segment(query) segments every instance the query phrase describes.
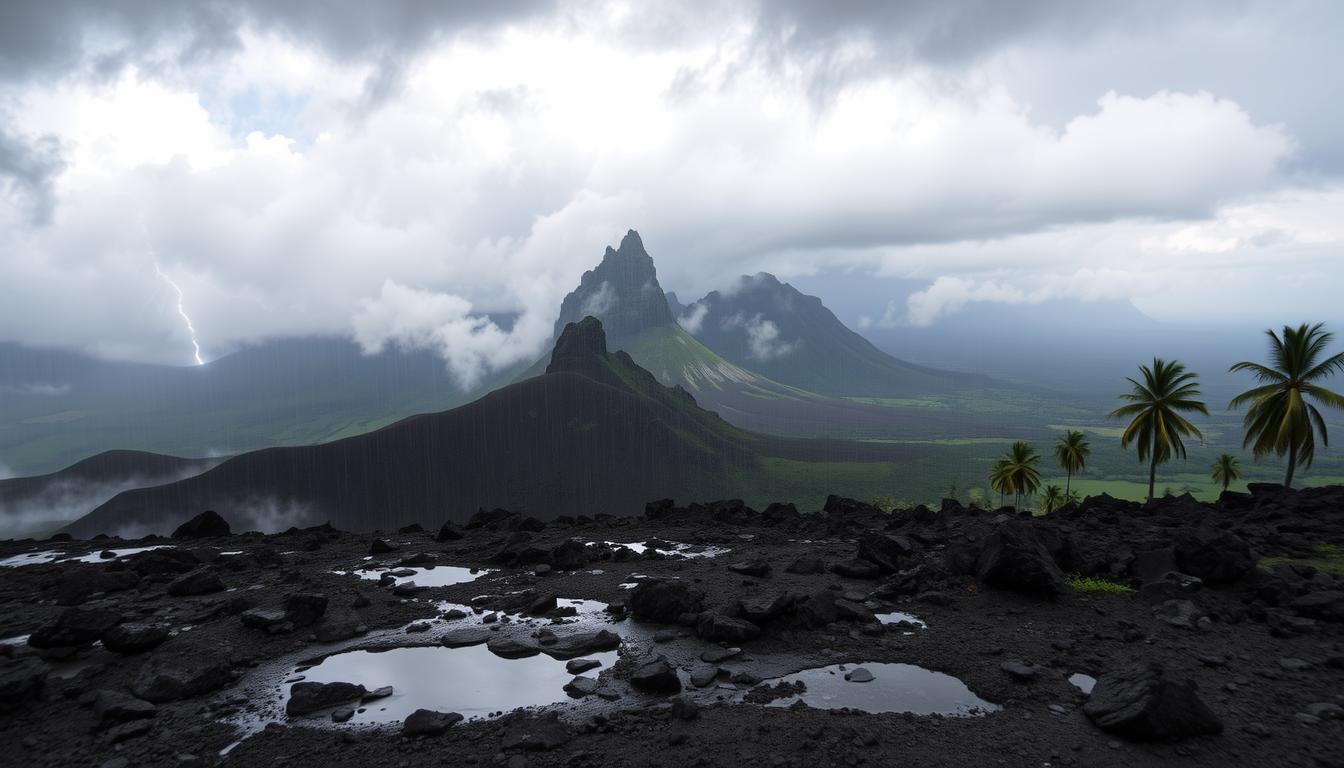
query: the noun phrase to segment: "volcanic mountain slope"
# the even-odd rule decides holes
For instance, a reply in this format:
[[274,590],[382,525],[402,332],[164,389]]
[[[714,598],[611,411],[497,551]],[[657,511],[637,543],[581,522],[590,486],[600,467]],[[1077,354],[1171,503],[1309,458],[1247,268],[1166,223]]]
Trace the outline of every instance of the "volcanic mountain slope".
[[753,462],[752,439],[701,408],[685,391],[663,386],[622,352],[608,353],[602,323],[590,318],[564,327],[544,375],[504,387],[455,410],[411,417],[370,433],[318,445],[266,449],[237,456],[198,476],[158,487],[123,492],[68,528],[77,535],[166,529],[186,513],[211,508],[223,515],[238,530],[330,521],[341,528],[363,530],[468,517],[480,507],[504,506],[542,517],[629,511],[656,497],[715,498],[727,495],[729,473]]
[[0,536],[23,536],[43,532],[80,517],[122,491],[135,488],[156,486],[200,473],[219,463],[222,459],[191,459],[131,450],[114,450],[101,453],[53,473],[0,480]]
[[680,321],[705,346],[730,361],[779,382],[816,393],[841,397],[894,397],[950,393],[970,387],[986,388],[995,385],[986,377],[937,370],[900,360],[882,351],[843,324],[818,298],[801,292],[766,272],[744,277],[728,292],[714,291],[690,305],[677,308]]
[[[1003,431],[1007,420],[989,421],[979,414],[920,403],[913,407],[857,401],[828,396],[763,375],[747,353],[738,361],[726,359],[690,333],[674,317],[669,299],[659,284],[654,263],[637,232],[630,230],[615,249],[608,247],[599,265],[583,275],[579,286],[563,302],[557,331],[584,314],[595,315],[608,327],[610,348],[623,350],[665,385],[681,385],[702,405],[736,426],[764,433],[806,437],[937,438],[991,436]],[[814,384],[855,371],[867,376],[866,391],[881,392],[877,397],[903,397],[915,392],[946,392],[951,382],[990,383],[980,377],[943,373],[906,364],[883,355],[847,330],[817,301],[820,312],[800,316],[791,329],[829,318],[830,323],[806,331],[808,366],[818,368],[804,377],[797,366],[780,367]],[[540,374],[544,361],[537,361],[520,379]],[[853,360],[842,365],[827,362],[833,359]],[[826,347],[837,343],[844,346],[830,351]],[[844,387],[833,383],[827,390]],[[884,380],[891,388],[880,388]]]
[[297,445],[329,440],[384,426],[401,417],[458,406],[478,395],[462,392],[448,375],[443,360],[432,352],[391,349],[377,355],[365,355],[351,339],[319,338],[275,340],[241,350],[199,366],[172,366],[106,361],[71,352],[32,348],[0,341],[0,463],[21,474],[47,473],[106,449],[134,449],[172,454],[235,453],[275,445]]

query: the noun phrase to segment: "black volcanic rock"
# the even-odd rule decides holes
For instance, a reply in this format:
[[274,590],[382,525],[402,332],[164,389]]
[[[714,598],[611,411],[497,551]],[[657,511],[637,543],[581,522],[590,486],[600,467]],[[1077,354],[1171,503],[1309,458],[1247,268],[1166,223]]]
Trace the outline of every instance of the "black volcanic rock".
[[1219,719],[1197,695],[1193,682],[1172,680],[1157,664],[1135,664],[1107,672],[1098,679],[1083,711],[1099,728],[1135,740],[1177,739],[1191,736],[1221,733],[1223,726]]
[[1227,584],[1243,578],[1254,566],[1256,561],[1247,542],[1234,534],[1210,529],[1184,532],[1176,541],[1175,552],[1176,561],[1181,571],[1195,576],[1212,585]]
[[166,640],[169,636],[171,627],[165,624],[126,623],[118,625],[104,632],[101,639],[105,647],[114,652],[127,655],[142,653],[152,649]]
[[28,639],[28,644],[35,648],[44,649],[81,646],[90,644],[101,638],[103,634],[121,622],[122,615],[114,610],[96,609],[69,608],[58,617],[56,621],[35,630]]
[[16,711],[29,700],[38,697],[50,672],[50,667],[39,659],[32,656],[28,656],[0,663],[0,715]]
[[298,682],[291,686],[289,699],[286,704],[286,714],[292,717],[301,716],[349,702],[360,700],[367,692],[364,686],[345,682],[320,683],[314,682]]
[[985,584],[1007,590],[1053,597],[1064,591],[1063,573],[1032,526],[1019,521],[1003,522],[986,540],[976,562],[976,576]]
[[630,609],[636,619],[661,623],[676,623],[681,615],[699,611],[701,596],[691,591],[686,585],[673,581],[648,580],[638,584],[632,592],[630,598]]
[[213,510],[206,510],[182,524],[172,533],[172,538],[179,539],[213,538],[229,536],[231,532],[229,524]]

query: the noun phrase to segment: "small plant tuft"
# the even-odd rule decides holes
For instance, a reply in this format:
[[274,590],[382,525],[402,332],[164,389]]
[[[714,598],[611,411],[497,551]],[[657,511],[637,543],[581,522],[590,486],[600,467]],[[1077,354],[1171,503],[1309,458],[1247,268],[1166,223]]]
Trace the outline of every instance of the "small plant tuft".
[[1082,576],[1074,574],[1066,577],[1066,585],[1077,591],[1092,594],[1127,594],[1133,592],[1132,588],[1124,584],[1100,578]]

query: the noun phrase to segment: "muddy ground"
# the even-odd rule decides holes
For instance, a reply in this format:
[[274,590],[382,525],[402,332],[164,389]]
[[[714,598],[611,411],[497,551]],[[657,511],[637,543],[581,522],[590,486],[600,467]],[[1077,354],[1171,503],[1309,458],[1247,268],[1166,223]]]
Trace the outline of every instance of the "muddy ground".
[[[0,543],[0,560],[43,552],[63,558],[117,548],[164,547],[90,562],[56,560],[0,569],[0,731],[7,766],[263,765],[334,766],[508,765],[512,766],[1193,765],[1344,766],[1344,583],[1338,563],[1344,540],[1344,488],[1295,493],[1263,488],[1210,506],[1179,498],[1146,507],[1102,498],[1043,519],[959,507],[885,514],[838,498],[813,515],[778,506],[759,512],[731,503],[685,509],[653,504],[644,516],[540,522],[519,514],[484,513],[466,527],[362,535],[319,528],[272,535],[222,535],[205,520],[177,539]],[[618,663],[587,672],[604,694],[572,698],[556,690],[555,704],[453,723],[441,735],[406,737],[399,722],[374,727],[364,712],[337,724],[328,705],[305,717],[285,715],[291,684],[314,659],[345,650],[510,639],[520,654],[546,650],[543,629],[562,637],[604,629],[621,636]],[[998,710],[953,716],[761,705],[772,678],[811,667],[896,661],[951,675]],[[1083,709],[1089,698],[1067,680],[1075,672],[1102,679],[1137,662],[1159,665],[1174,694],[1150,691],[1148,729],[1101,728]],[[408,563],[483,569],[465,584],[414,589],[403,582],[430,578],[424,570],[393,583],[350,573]],[[629,677],[660,655],[681,673],[678,693],[641,691]],[[1188,693],[1208,708],[1220,728],[1209,734],[1162,709]],[[740,647],[704,688],[689,682],[705,651]],[[1130,591],[1100,592],[1066,586],[1061,577],[1079,573]],[[916,615],[928,628],[879,623],[872,616],[895,611]],[[564,608],[579,599],[593,601],[573,617]],[[650,544],[643,553],[601,542]],[[441,603],[470,606],[460,618]]]

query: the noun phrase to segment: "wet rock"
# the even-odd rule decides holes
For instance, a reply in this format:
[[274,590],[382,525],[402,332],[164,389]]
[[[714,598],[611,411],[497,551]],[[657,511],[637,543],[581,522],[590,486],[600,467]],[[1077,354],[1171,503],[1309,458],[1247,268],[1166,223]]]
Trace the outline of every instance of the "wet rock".
[[336,723],[343,723],[352,719],[355,713],[354,709],[350,707],[340,707],[332,711],[331,716],[331,720]]
[[209,569],[199,569],[183,575],[172,581],[168,584],[165,591],[171,596],[195,596],[209,594],[224,591],[225,587],[223,583],[215,572]]
[[741,654],[743,649],[736,647],[727,647],[723,648],[713,648],[702,652],[700,656],[701,661],[711,664],[718,664]]
[[367,627],[356,612],[346,609],[327,612],[314,630],[315,635],[318,642],[326,643],[337,642],[355,637],[367,631]]
[[382,686],[371,691],[366,692],[361,698],[361,702],[366,703],[389,697],[395,692],[393,686]]
[[587,547],[581,542],[572,539],[564,542],[552,549],[550,555],[550,564],[554,569],[571,571],[580,569],[586,566],[589,560]]
[[1304,709],[1305,714],[1324,720],[1344,720],[1344,706],[1333,702],[1318,702],[1309,705]]
[[101,637],[104,647],[114,652],[127,655],[142,653],[153,649],[166,640],[170,634],[170,626],[163,624],[128,623],[118,625],[106,631]]
[[1000,665],[1000,669],[1018,682],[1031,682],[1035,680],[1040,676],[1041,670],[1039,666],[1027,661],[1015,660],[1005,662]]
[[563,690],[572,697],[577,698],[581,698],[596,694],[599,687],[599,681],[593,678],[581,676],[575,676],[572,680],[564,685]]
[[230,526],[222,517],[212,510],[208,510],[201,513],[180,525],[172,534],[173,539],[193,539],[223,537],[229,536],[231,532]]
[[664,659],[656,659],[644,663],[636,668],[630,678],[630,684],[640,691],[652,693],[675,693],[681,690],[681,683],[675,669]]
[[743,575],[758,578],[768,577],[772,569],[770,564],[766,561],[758,559],[754,560],[734,563],[727,566],[729,571]]
[[1083,710],[1089,719],[1102,730],[1135,740],[1177,739],[1193,736],[1220,733],[1223,728],[1221,721],[1198,696],[1193,682],[1172,680],[1157,664],[1140,663],[1109,671],[1099,677]]
[[869,670],[863,667],[855,667],[845,673],[844,677],[846,681],[857,683],[864,683],[873,681],[876,677]]
[[691,670],[690,675],[690,681],[693,686],[699,688],[704,688],[713,685],[717,679],[719,674],[719,668],[711,665],[698,665]]
[[317,622],[326,612],[328,605],[327,595],[315,593],[291,593],[284,598],[284,609],[288,619],[297,627],[308,626]]
[[879,597],[888,598],[907,595],[914,595],[923,589],[929,570],[922,564],[909,569],[898,571],[879,586],[875,592]]
[[859,537],[856,559],[875,564],[883,574],[895,573],[900,570],[904,561],[916,552],[916,546],[908,537],[899,535],[889,535],[878,533],[869,533]]
[[400,559],[397,563],[397,567],[415,567],[435,564],[437,561],[437,557],[434,553],[426,552],[417,552]]
[[93,709],[102,726],[154,717],[157,713],[157,707],[150,702],[114,690],[101,690],[94,695]]
[[490,652],[502,658],[511,659],[524,658],[537,655],[541,650],[540,646],[530,639],[513,637],[505,635],[492,637],[487,643],[487,647]]
[[385,539],[376,538],[371,541],[369,550],[370,554],[375,556],[392,553],[399,550],[399,546]]
[[1044,544],[1027,524],[1017,521],[1010,521],[1001,524],[985,541],[977,559],[976,575],[981,582],[1001,589],[1050,597],[1060,595],[1065,589],[1063,574]]
[[545,717],[523,719],[511,722],[506,728],[501,744],[503,749],[520,749],[530,751],[553,750],[568,743],[574,738],[566,725],[553,713]]
[[728,641],[735,642],[751,640],[759,637],[761,631],[759,626],[745,619],[736,618],[713,612],[702,613],[697,624],[697,632],[701,638],[710,641]]
[[27,643],[34,648],[43,649],[84,646],[101,639],[102,635],[122,621],[121,614],[115,611],[103,609],[86,609],[76,607],[65,610],[52,624],[45,625],[32,632]]
[[571,660],[566,663],[566,671],[571,674],[579,675],[585,672],[603,666],[600,661],[593,659],[576,658]]
[[592,653],[614,650],[620,646],[621,640],[620,636],[613,632],[604,629],[595,631],[570,634],[556,637],[555,642],[544,649],[545,653],[557,659],[570,659]]
[[420,586],[413,581],[409,581],[395,584],[391,589],[392,594],[401,597],[414,597],[427,588]]
[[132,693],[141,698],[157,704],[193,697],[209,693],[232,683],[233,679],[229,664],[225,661],[201,659],[196,663],[189,663],[184,660],[161,662],[152,660],[142,668],[131,688]]
[[785,568],[786,573],[803,575],[807,575],[824,573],[826,570],[825,562],[820,558],[814,557],[800,557],[794,561]]
[[830,590],[823,589],[795,605],[795,619],[804,626],[811,628],[821,627],[838,620],[839,612],[836,606],[836,598]]
[[292,625],[288,622],[288,615],[283,611],[255,608],[244,611],[240,614],[239,619],[243,625],[251,628],[274,632],[286,626],[292,629]]
[[462,539],[465,534],[461,528],[451,521],[448,521],[443,524],[436,535],[436,541],[441,542],[455,541]]
[[1240,580],[1254,568],[1256,562],[1246,541],[1232,533],[1210,529],[1200,529],[1196,531],[1184,531],[1177,536],[1175,547],[1176,560],[1180,570],[1198,577],[1208,584],[1215,585],[1227,584]]
[[1282,669],[1288,671],[1305,671],[1311,669],[1314,665],[1310,662],[1306,660],[1298,658],[1280,658],[1277,665]]
[[792,608],[795,598],[793,594],[785,592],[771,594],[759,595],[743,599],[739,604],[739,611],[742,617],[754,623],[763,623],[776,619]]
[[0,666],[0,714],[14,712],[20,708],[27,702],[38,697],[50,672],[50,666],[32,655],[3,662]]
[[854,601],[843,599],[835,599],[834,604],[838,620],[843,621],[863,623],[877,623],[878,621],[874,613],[863,605]]
[[418,709],[406,717],[402,726],[401,735],[408,737],[432,737],[439,736],[445,733],[455,724],[465,719],[461,714],[453,712],[446,713],[425,709]]
[[629,600],[630,610],[636,619],[667,624],[676,623],[682,614],[698,612],[701,602],[701,596],[693,592],[685,585],[675,581],[647,580],[639,583],[632,592]]
[[467,627],[449,631],[440,637],[439,644],[451,648],[478,645],[498,635],[483,627]]
[[558,602],[557,594],[548,592],[539,594],[530,599],[526,607],[526,613],[533,615],[543,615],[556,610]]
[[349,702],[360,700],[367,692],[364,686],[345,682],[318,683],[314,682],[298,682],[291,686],[289,698],[286,704],[286,714],[291,717],[301,716]]
[[1198,629],[1202,619],[1207,621],[1205,613],[1192,602],[1188,600],[1168,600],[1156,609],[1158,613],[1167,624],[1174,627],[1191,630]]

